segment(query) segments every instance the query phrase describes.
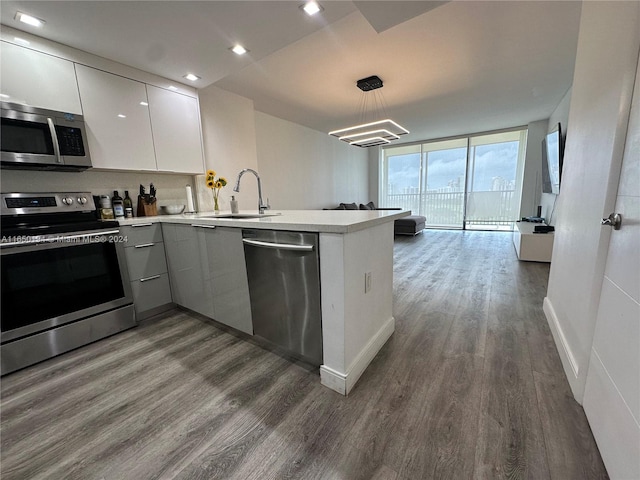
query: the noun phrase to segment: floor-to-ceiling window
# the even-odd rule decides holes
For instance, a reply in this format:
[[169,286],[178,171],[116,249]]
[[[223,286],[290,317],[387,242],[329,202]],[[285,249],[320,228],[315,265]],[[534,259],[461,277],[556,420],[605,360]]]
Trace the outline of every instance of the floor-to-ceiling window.
[[526,128],[506,131],[472,135],[459,138],[383,148],[381,162],[380,206],[389,207],[402,207],[427,218],[427,226],[437,228],[500,229],[511,229],[513,222],[518,219],[526,142]]
[[518,220],[522,187],[522,181],[526,143],[526,130],[519,130],[469,137],[469,146],[466,205],[465,214],[465,227],[469,229],[511,229],[514,221]]

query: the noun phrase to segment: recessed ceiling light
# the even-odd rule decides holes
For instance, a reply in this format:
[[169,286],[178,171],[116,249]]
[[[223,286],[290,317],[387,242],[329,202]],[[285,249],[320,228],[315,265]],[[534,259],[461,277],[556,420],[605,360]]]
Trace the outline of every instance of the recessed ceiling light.
[[139,104],[143,106],[148,106],[148,103],[144,101],[141,101]]
[[126,116],[127,115],[121,114],[116,115],[120,118],[126,118]]
[[0,98],[10,98],[10,95],[4,94],[0,94]]
[[183,77],[187,79],[187,80],[194,81],[198,80],[202,77],[200,77],[194,74],[190,73],[187,74],[183,76]]
[[171,84],[168,88],[169,90],[176,91],[178,90],[178,88],[172,85]]
[[323,10],[323,6],[322,8],[317,2],[313,1],[308,1],[303,5],[299,6],[308,14],[306,15],[312,16],[318,13]]
[[246,48],[239,44],[238,44],[231,48],[232,51],[238,55],[242,55],[248,52],[248,51]]
[[39,27],[40,27],[45,23],[47,23],[45,21],[32,16],[21,12],[17,12],[15,16],[15,19],[32,26]]

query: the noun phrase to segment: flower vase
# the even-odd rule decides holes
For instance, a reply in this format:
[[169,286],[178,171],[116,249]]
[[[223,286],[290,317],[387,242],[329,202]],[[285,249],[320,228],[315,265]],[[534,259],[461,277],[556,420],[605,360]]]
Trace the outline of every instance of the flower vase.
[[216,197],[214,197],[214,211],[215,213],[219,213],[219,209],[218,198]]

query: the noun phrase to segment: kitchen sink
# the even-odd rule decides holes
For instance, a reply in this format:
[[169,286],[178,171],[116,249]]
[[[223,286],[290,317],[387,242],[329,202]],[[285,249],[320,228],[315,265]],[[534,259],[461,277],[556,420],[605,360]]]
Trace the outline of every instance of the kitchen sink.
[[276,213],[254,214],[245,214],[239,213],[237,214],[223,214],[208,216],[200,217],[203,218],[228,219],[254,219],[267,217],[281,215],[281,213]]

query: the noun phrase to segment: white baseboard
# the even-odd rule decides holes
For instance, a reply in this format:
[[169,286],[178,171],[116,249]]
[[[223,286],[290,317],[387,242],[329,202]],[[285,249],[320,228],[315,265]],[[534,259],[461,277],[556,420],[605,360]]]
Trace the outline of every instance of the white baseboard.
[[395,330],[395,320],[392,316],[373,337],[358,355],[346,373],[339,372],[324,365],[320,366],[321,383],[325,386],[343,395],[348,395],[356,383],[367,367]]
[[[556,347],[560,355],[562,362],[565,367],[565,374],[570,375],[565,365],[569,365],[574,378],[577,379],[579,372],[579,365],[566,338],[554,309],[548,297],[544,297],[543,310],[544,312],[556,343]],[[558,348],[559,343],[562,348]]]
[[347,376],[324,365],[321,365],[320,368],[321,384],[343,395],[347,394],[346,388],[347,382],[346,380]]

